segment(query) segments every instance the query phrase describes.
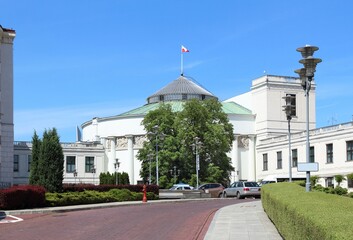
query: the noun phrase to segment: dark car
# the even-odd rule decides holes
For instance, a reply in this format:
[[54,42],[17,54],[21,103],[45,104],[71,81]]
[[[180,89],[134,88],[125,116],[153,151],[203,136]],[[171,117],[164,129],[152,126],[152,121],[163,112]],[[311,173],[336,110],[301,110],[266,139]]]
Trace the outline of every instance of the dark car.
[[261,188],[257,182],[253,182],[242,181],[238,182],[235,182],[230,185],[230,187],[224,189],[223,192],[223,197],[236,197],[240,199],[247,197],[251,197],[260,198],[261,196]]
[[207,193],[210,193],[211,195],[211,197],[216,198],[222,197],[223,189],[224,191],[224,186],[222,184],[218,183],[207,183],[200,185],[198,189],[196,190],[202,190]]

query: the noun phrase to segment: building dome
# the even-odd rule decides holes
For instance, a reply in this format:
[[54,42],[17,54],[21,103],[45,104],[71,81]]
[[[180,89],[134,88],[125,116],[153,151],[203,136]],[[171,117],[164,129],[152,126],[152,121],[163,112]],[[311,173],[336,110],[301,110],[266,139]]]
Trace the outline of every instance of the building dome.
[[191,80],[183,76],[180,77],[147,98],[148,105],[149,104],[161,102],[178,101],[184,101],[192,99],[196,99],[203,100],[212,98],[219,99],[208,91]]

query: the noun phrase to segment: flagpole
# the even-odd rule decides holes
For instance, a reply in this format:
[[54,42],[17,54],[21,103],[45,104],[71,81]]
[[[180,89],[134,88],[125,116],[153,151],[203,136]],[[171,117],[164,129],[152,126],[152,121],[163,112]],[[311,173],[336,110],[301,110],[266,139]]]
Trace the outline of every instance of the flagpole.
[[181,52],[181,76],[183,76],[183,52]]

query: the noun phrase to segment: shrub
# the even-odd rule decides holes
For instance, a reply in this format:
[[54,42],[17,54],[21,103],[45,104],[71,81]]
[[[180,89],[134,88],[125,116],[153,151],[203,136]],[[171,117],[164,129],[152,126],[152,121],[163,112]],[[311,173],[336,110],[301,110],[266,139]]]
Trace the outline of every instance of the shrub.
[[[46,193],[47,206],[60,206],[73,205],[86,204],[99,203],[112,202],[131,201],[135,201],[142,200],[143,196],[141,191],[141,193],[136,192],[132,192],[127,189],[112,189],[106,192],[102,192],[89,190],[78,192],[50,193]],[[152,192],[148,192],[146,197],[150,200],[157,199],[156,195]]]
[[338,186],[335,188],[334,189],[333,193],[335,194],[342,195],[346,195],[348,191],[346,188],[343,188],[339,186]]
[[319,179],[319,177],[315,175],[314,175],[310,177],[310,182],[312,187],[314,187]]
[[[63,187],[63,191],[66,192],[82,192],[86,190],[93,190],[102,192],[111,190],[112,189],[127,189],[133,192],[142,192],[143,188],[143,185],[103,185],[83,184],[64,184]],[[156,195],[159,195],[159,187],[156,185],[146,185],[146,191],[148,192],[152,192]]]
[[345,180],[346,180],[344,176],[342,175],[336,175],[334,176],[336,183],[337,181],[338,186],[340,186],[340,185],[344,179]]
[[25,185],[20,186],[16,186],[6,189],[0,190],[0,209],[8,210],[11,209],[19,209],[28,208],[41,207],[45,206],[45,191],[46,191],[43,187],[39,186]]

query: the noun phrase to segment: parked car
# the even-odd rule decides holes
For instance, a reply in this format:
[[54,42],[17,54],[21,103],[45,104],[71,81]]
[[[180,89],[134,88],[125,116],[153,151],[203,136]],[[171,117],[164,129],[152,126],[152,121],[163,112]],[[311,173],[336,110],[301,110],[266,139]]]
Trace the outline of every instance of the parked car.
[[200,185],[198,189],[196,190],[202,190],[207,193],[210,193],[211,195],[211,197],[215,198],[222,197],[223,192],[224,188],[224,186],[222,184],[218,183],[208,183]]
[[235,197],[239,199],[241,199],[247,197],[251,197],[260,198],[261,196],[261,188],[258,184],[257,182],[238,181],[240,182],[235,182],[230,185],[230,187],[224,189],[223,192],[223,197]]
[[261,181],[259,184],[259,186],[266,185],[264,184],[276,183],[276,181]]
[[178,183],[180,184],[176,184],[172,186],[169,190],[192,190],[195,188],[189,185],[190,184]]

